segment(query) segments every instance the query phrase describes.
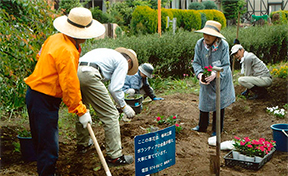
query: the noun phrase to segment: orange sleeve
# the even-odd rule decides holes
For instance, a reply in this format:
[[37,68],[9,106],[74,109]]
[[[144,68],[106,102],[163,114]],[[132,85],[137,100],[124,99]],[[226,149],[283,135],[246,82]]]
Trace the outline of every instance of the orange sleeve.
[[79,116],[85,114],[87,110],[85,105],[83,104],[82,99],[80,88],[80,84],[77,75],[77,71],[78,65],[79,55],[68,50],[64,51],[62,51],[60,60],[56,62],[56,68],[58,72],[59,76],[59,83],[61,87],[62,91],[62,99],[64,103],[68,106],[68,109],[69,113],[75,113]]

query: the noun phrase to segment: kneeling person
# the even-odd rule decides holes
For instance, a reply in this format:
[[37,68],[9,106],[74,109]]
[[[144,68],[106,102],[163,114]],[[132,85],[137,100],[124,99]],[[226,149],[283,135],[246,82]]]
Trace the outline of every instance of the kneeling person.
[[272,78],[269,70],[263,62],[254,54],[250,52],[245,51],[243,47],[239,44],[235,44],[231,49],[231,55],[233,56],[240,61],[241,65],[241,74],[243,74],[246,76],[240,77],[238,79],[239,84],[247,88],[244,92],[240,93],[243,95],[247,97],[248,97],[249,92],[250,90],[255,94],[247,99],[251,99],[250,100],[262,98],[267,94],[267,90],[264,88],[270,86],[272,83]]
[[163,98],[157,97],[156,96],[154,93],[153,89],[149,84],[147,77],[150,78],[154,77],[152,76],[154,69],[154,68],[151,64],[147,63],[146,63],[139,65],[138,71],[136,74],[132,75],[127,75],[125,81],[124,85],[122,89],[125,93],[129,94],[129,96],[133,96],[135,93],[139,94],[143,94],[145,99],[148,95],[153,101],[159,100],[163,100]]

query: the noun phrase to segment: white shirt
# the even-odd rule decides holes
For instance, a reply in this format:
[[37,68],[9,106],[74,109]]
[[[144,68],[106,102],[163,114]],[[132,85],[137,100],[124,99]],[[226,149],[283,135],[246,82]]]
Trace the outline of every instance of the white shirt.
[[125,107],[126,103],[124,99],[124,93],[122,90],[128,70],[128,63],[125,57],[120,53],[112,49],[104,48],[97,48],[87,53],[79,59],[79,63],[82,62],[92,62],[97,64],[100,68],[105,81],[111,80],[108,89],[113,98],[120,107]]

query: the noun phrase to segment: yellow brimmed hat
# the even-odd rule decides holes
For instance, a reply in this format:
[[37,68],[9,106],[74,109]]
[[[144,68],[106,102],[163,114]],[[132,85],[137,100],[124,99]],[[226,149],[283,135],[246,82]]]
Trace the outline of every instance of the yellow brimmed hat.
[[133,75],[137,73],[138,69],[138,61],[136,52],[134,50],[125,48],[124,47],[121,47],[114,49],[120,53],[123,53],[128,55],[132,60],[133,65],[131,69],[127,71],[129,72],[126,74],[130,75]]
[[82,7],[77,7],[70,10],[68,17],[67,16],[63,16],[59,17],[54,20],[53,25],[58,31],[68,36],[79,39],[87,39],[94,38],[100,36],[105,32],[105,28],[101,23],[96,20],[92,19],[92,14],[90,10]]
[[221,24],[219,22],[211,20],[208,20],[205,24],[204,28],[200,30],[194,31],[198,33],[203,33],[209,35],[217,37],[224,39],[227,39],[220,33],[221,29]]

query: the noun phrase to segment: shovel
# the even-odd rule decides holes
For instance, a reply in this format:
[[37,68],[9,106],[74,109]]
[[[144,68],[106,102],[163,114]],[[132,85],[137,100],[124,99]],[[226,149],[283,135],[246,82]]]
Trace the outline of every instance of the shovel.
[[223,72],[223,68],[214,66],[212,69],[213,70],[217,71],[216,76],[216,156],[214,155],[210,155],[210,172],[217,175],[218,176],[220,175],[220,150],[221,136],[221,132],[220,127],[221,129],[220,120],[220,72]]
[[87,128],[91,137],[93,141],[97,152],[99,157],[100,157],[100,160],[103,166],[107,176],[112,176],[108,166],[102,152],[95,136],[90,123],[88,123],[87,126]]

